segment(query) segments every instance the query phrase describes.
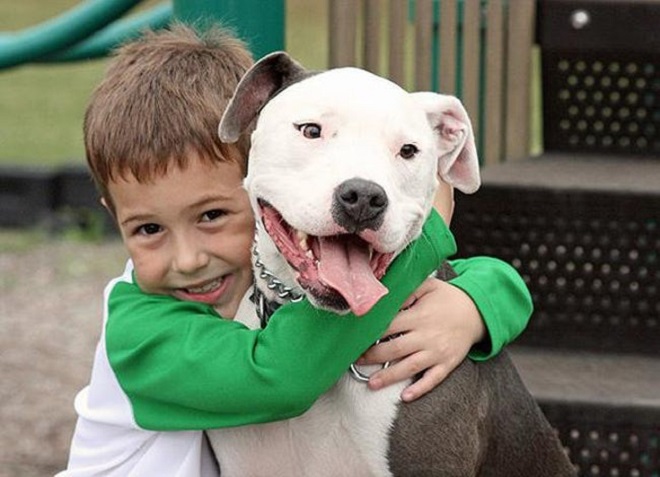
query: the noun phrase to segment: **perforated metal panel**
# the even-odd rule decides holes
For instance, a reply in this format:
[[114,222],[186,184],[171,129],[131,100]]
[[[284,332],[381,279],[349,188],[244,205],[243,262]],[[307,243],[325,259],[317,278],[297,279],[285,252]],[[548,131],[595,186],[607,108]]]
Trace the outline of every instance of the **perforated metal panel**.
[[569,406],[560,404],[541,403],[541,407],[558,434],[571,460],[577,466],[579,477],[660,477],[660,416],[656,410],[596,405],[573,404]]
[[660,28],[660,2],[625,0],[598,1],[594,0],[542,0],[540,4],[539,33],[541,47],[544,136],[545,151],[571,151],[653,156],[660,158]]
[[660,62],[644,56],[549,52],[544,55],[544,103],[546,110],[544,117],[545,144],[547,149],[568,151],[607,152],[627,154],[660,155]]
[[535,304],[535,314],[520,341],[529,344],[608,351],[638,352],[660,354],[660,196],[574,191],[570,193],[549,189],[534,189],[487,186],[473,196],[458,196],[457,213],[452,223],[461,256],[489,255],[499,257],[515,266],[527,283]]

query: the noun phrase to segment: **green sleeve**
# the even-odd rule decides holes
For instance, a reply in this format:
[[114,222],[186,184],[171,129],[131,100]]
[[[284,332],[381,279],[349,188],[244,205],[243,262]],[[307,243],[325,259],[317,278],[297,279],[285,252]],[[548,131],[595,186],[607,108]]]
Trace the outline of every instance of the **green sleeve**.
[[470,296],[476,305],[484,321],[489,338],[472,349],[468,356],[475,361],[486,360],[496,355],[509,343],[522,333],[526,326],[532,313],[533,307],[530,294],[523,280],[514,268],[505,262],[495,258],[487,257],[476,257],[467,259],[449,261],[458,276],[449,282],[460,288]]
[[264,330],[250,330],[236,322],[220,319],[206,305],[176,300],[165,296],[144,295],[139,299],[134,295],[140,291],[117,290],[109,299],[109,316],[106,326],[106,344],[109,361],[123,391],[129,398],[137,424],[142,428],[156,430],[191,430],[233,426],[284,419],[299,415],[308,409],[318,397],[332,386],[361,353],[380,337],[405,300],[444,259],[455,252],[454,238],[435,212],[425,224],[422,236],[410,245],[393,263],[383,280],[389,292],[370,312],[359,319],[351,314],[340,316],[315,309],[306,301],[280,307]]

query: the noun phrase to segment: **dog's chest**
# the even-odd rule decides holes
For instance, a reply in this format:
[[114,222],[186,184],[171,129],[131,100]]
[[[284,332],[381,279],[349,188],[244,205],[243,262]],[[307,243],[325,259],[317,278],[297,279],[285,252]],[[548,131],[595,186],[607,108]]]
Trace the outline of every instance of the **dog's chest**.
[[209,436],[220,464],[223,477],[241,476],[334,477],[371,477],[389,476],[387,457],[389,432],[395,416],[401,387],[395,386],[376,393],[369,391],[364,384],[355,382],[346,375],[334,388],[320,398],[310,410],[296,418],[272,423],[209,431]]
[[[241,476],[336,477],[370,477],[390,476],[387,461],[389,432],[396,416],[400,393],[405,383],[392,386],[377,392],[370,391],[364,383],[358,382],[346,374],[329,392],[320,397],[306,413],[296,418],[265,424],[208,431],[208,435],[220,464],[223,477]],[[253,328],[258,321],[252,317],[241,315],[240,320]]]

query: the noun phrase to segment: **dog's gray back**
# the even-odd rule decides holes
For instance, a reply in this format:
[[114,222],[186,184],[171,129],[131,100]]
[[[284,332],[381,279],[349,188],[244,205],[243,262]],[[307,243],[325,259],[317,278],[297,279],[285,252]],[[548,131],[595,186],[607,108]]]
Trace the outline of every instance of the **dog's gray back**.
[[478,363],[466,360],[436,389],[416,401],[400,405],[390,438],[389,461],[393,475],[400,477],[444,476],[449,477],[568,477],[576,474],[557,437],[535,401],[526,389],[507,353],[503,352],[491,360]]
[[[438,475],[445,477],[566,477],[576,475],[556,435],[537,404],[526,388],[507,353],[503,352],[488,361],[476,363],[466,358],[440,386],[416,401],[400,405],[391,435],[389,451],[389,461],[393,475],[400,477],[434,477]],[[455,272],[446,261],[436,273],[436,278],[447,281],[457,276]]]

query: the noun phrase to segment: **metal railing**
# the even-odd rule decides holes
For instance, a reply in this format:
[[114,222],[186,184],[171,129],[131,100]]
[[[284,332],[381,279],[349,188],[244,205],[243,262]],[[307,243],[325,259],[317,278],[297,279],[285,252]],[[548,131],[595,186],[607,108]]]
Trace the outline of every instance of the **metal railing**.
[[267,9],[263,10],[263,3],[256,0],[172,0],[124,19],[120,18],[143,0],[87,0],[58,16],[35,26],[13,33],[0,33],[0,70],[30,63],[74,61],[105,56],[114,48],[122,43],[137,37],[145,29],[159,29],[165,27],[174,19],[203,27],[213,21],[231,25],[242,38],[247,41],[256,57],[275,49],[284,49],[284,0],[269,0]]

